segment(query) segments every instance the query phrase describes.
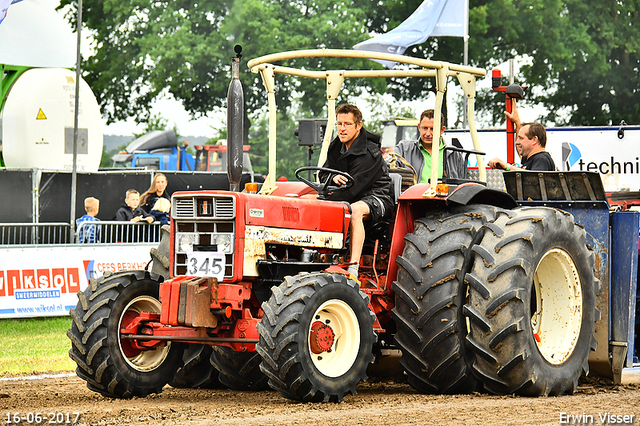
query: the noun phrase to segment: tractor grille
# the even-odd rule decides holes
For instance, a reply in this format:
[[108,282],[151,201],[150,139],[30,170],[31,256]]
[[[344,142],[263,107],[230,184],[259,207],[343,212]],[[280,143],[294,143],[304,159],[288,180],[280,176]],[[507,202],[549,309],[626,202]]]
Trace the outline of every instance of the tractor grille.
[[219,218],[235,218],[235,198],[215,198],[215,216]]
[[187,252],[196,251],[225,252],[225,270],[224,275],[225,279],[234,277],[235,223],[236,209],[235,196],[217,195],[206,195],[187,196],[183,198],[179,195],[173,197],[172,213],[174,224],[174,256],[172,267],[174,276],[186,275],[187,267]]
[[174,207],[174,218],[191,218],[195,217],[195,201],[192,197],[188,199],[181,199],[175,200]]
[[174,219],[187,219],[203,217],[217,219],[231,219],[235,218],[235,197],[231,196],[218,195],[214,196],[194,196],[182,198],[174,198],[173,207],[173,215]]

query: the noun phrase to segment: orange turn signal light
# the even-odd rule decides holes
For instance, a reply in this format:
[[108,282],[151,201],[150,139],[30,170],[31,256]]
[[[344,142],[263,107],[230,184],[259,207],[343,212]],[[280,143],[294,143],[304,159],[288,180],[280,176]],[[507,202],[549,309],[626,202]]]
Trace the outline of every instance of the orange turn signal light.
[[245,192],[250,193],[257,193],[258,184],[254,182],[247,182],[245,185]]
[[436,185],[436,196],[444,196],[446,197],[449,193],[449,186],[450,185],[441,183]]

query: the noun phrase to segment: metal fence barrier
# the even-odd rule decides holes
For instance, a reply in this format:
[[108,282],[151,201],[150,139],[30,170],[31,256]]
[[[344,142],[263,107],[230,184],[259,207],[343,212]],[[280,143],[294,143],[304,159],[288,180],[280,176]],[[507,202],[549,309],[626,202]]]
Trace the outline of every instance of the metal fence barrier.
[[[144,222],[93,221],[80,223],[71,242],[70,224],[54,222],[44,223],[0,223],[0,246],[27,245],[79,244],[89,243],[98,244],[107,244],[122,243],[133,244],[143,242],[159,242],[161,225],[158,221],[151,224]],[[487,187],[505,190],[505,185],[502,176],[502,170],[487,170]],[[469,179],[478,180],[478,169],[469,169]]]
[[78,227],[75,234],[75,242],[81,244],[104,244],[125,243],[156,242],[160,242],[160,230],[161,226],[160,222],[149,223],[145,222],[96,221],[90,222],[82,222]]
[[50,244],[70,244],[70,224],[66,223],[5,223],[0,225],[0,245],[27,245]]
[[151,224],[144,222],[135,223],[131,222],[106,221],[82,222],[76,230],[75,235],[71,236],[71,228],[69,223],[0,223],[0,246],[18,246],[80,244],[88,243],[99,244],[111,244],[120,243],[133,244],[143,242],[159,242],[161,225],[158,221]]

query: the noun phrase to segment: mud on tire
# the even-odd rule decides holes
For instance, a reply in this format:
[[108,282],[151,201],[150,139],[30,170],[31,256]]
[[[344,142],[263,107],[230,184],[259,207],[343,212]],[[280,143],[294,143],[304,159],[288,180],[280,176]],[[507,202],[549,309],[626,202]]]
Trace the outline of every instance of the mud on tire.
[[135,396],[143,397],[153,393],[159,393],[178,368],[183,349],[182,345],[169,343],[154,350],[142,351],[135,349],[129,340],[120,339],[120,327],[125,325],[129,318],[142,311],[159,312],[160,308],[159,295],[159,277],[143,271],[129,271],[115,274],[108,274],[97,279],[91,278],[88,288],[78,294],[79,301],[75,309],[71,309],[72,325],[67,334],[73,344],[68,354],[77,363],[76,374],[86,381],[88,388],[108,397],[129,398]]
[[396,342],[402,351],[401,364],[408,376],[408,382],[418,391],[428,393],[465,393],[478,390],[479,386],[466,360],[464,341],[468,329],[461,309],[466,302],[466,287],[464,277],[471,267],[471,247],[482,235],[478,232],[483,224],[494,220],[497,208],[476,205],[460,207],[448,212],[438,213],[416,220],[414,232],[405,236],[405,248],[403,254],[397,258],[398,270],[397,280],[393,284],[396,300],[392,314],[397,326]]
[[367,366],[374,360],[372,349],[377,337],[372,328],[375,316],[368,306],[368,296],[360,291],[357,282],[349,279],[343,274],[323,272],[286,277],[281,285],[272,289],[272,297],[261,305],[265,313],[258,327],[260,339],[256,349],[262,357],[261,370],[268,376],[270,386],[286,398],[307,402],[339,402],[348,394],[355,394],[357,384],[367,378],[366,373]]
[[585,230],[575,223],[571,214],[555,209],[540,207],[524,207],[499,216],[496,221],[485,225],[483,239],[472,248],[475,258],[473,269],[466,277],[469,287],[469,302],[463,309],[470,323],[470,332],[466,339],[475,356],[474,371],[487,389],[495,393],[534,396],[571,394],[576,389],[580,376],[589,372],[588,355],[597,346],[593,331],[600,314],[595,305],[599,284],[594,271],[594,253],[587,247]]
[[160,242],[157,248],[155,247],[150,249],[150,254],[153,262],[152,263],[151,272],[160,275],[166,280],[170,279],[170,274],[169,270],[170,266],[170,225],[163,225],[160,230]]

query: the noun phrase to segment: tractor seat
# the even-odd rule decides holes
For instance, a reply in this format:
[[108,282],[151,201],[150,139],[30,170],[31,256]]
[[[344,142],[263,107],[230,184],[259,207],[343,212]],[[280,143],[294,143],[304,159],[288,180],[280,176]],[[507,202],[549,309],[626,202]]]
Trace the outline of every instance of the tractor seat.
[[[398,196],[407,189],[418,182],[418,178],[416,170],[412,167],[410,163],[401,156],[395,153],[389,153],[387,157],[387,163],[389,167],[390,176],[394,179],[394,185],[396,201]],[[400,187],[398,191],[395,179],[398,179],[393,175],[398,175],[400,178]]]
[[394,204],[397,204],[397,201],[399,196],[403,191],[403,186],[402,188],[403,180],[403,176],[399,173],[391,171],[389,174],[392,181],[394,192]]

